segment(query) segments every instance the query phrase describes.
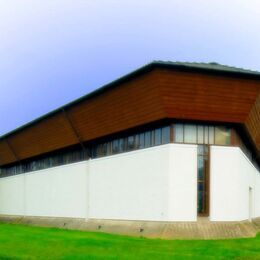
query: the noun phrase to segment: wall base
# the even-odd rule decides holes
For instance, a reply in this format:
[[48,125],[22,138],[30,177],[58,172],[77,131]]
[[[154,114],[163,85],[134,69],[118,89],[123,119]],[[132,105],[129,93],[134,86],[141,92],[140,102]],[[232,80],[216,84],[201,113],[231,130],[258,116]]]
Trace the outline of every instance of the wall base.
[[125,235],[151,238],[172,239],[226,239],[231,238],[254,237],[260,230],[260,218],[255,219],[251,222],[247,221],[237,222],[212,222],[205,219],[200,219],[196,222],[165,222],[143,221],[106,220],[101,220],[91,219],[89,220],[77,218],[65,218],[43,217],[34,217],[10,216],[2,215],[0,218],[0,222],[7,223],[29,225],[48,227],[54,227],[66,229],[77,230],[101,232]]

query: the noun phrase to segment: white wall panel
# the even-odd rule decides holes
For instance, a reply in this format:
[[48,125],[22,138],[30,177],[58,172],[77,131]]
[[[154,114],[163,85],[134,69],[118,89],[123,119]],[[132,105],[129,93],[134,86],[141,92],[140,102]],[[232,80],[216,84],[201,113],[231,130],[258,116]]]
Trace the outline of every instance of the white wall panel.
[[249,188],[252,187],[252,202],[253,206],[252,213],[252,217],[259,217],[259,180],[260,176],[257,170],[238,147],[222,147],[213,146],[211,147],[210,188],[210,219],[214,221],[237,221],[249,219]]
[[255,217],[260,217],[260,173],[259,173],[255,175],[255,184],[254,201],[254,211]]
[[153,220],[168,220],[168,189],[169,157],[169,150],[167,146],[160,146],[162,147],[151,148],[97,159],[91,161],[90,168],[90,174],[89,178],[90,186],[89,217],[99,219],[112,219]]
[[164,221],[179,220],[183,217],[186,220],[193,220],[197,217],[194,214],[196,207],[195,203],[196,199],[196,146],[167,144],[166,145],[98,159],[91,161],[89,181],[90,185],[90,202],[89,206],[90,210],[89,217],[100,219],[119,219],[142,220],[160,220]]
[[43,170],[0,179],[0,213],[3,214],[16,215],[39,216],[64,217],[68,217],[85,218],[87,209],[87,162],[80,162],[82,163],[77,163]]
[[197,145],[177,144],[172,144],[170,147],[170,156],[169,161],[170,165],[169,180],[169,219],[176,221],[197,221]]
[[44,170],[34,173],[27,173],[25,176],[25,201],[26,199],[25,208],[25,214],[29,216],[46,216],[69,217],[86,218],[87,202],[86,184],[87,182],[87,162],[82,162]]
[[0,179],[0,214],[9,215],[23,215],[24,213],[24,176],[22,175],[17,175],[19,176],[14,176],[3,178]]

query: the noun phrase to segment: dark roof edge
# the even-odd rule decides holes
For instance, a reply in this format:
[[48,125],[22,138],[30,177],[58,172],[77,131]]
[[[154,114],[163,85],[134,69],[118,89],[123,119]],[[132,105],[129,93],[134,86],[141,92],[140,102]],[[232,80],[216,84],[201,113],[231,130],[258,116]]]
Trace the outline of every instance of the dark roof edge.
[[232,67],[219,64],[214,62],[208,63],[197,63],[181,62],[159,61],[155,61],[151,63],[154,64],[158,66],[159,67],[172,68],[179,69],[185,71],[203,72],[205,73],[223,75],[228,76],[238,76],[243,78],[252,79],[260,79],[260,72],[251,70],[241,69],[236,67]]
[[260,73],[252,71],[246,70],[235,71],[229,70],[224,70],[212,68],[200,67],[193,66],[192,63],[179,63],[160,61],[153,61],[115,80],[79,98],[60,107],[23,125],[5,134],[0,136],[0,140],[4,139],[16,133],[45,119],[57,113],[69,108],[74,105],[100,94],[109,89],[132,78],[144,73],[150,71],[154,68],[158,67],[174,69],[185,71],[203,72],[204,73],[223,75],[238,76],[249,79],[260,79]]

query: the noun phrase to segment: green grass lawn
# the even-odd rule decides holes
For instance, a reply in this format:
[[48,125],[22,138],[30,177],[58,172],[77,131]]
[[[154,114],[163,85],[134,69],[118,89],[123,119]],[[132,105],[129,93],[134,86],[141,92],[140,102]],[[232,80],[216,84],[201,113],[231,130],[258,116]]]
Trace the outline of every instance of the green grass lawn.
[[149,239],[90,232],[73,231],[51,228],[47,228],[7,224],[0,224],[0,259],[97,259],[101,258],[106,259],[159,259],[188,259],[186,258],[198,259],[260,259],[260,233],[256,238],[225,240],[171,240]]

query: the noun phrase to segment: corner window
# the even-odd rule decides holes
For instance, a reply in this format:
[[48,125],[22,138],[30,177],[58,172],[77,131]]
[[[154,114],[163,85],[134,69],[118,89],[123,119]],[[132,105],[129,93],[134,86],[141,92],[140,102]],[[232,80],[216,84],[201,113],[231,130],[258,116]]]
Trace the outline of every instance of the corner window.
[[231,129],[225,128],[227,127],[220,126],[216,126],[215,129],[215,144],[222,145],[229,145],[231,142]]

